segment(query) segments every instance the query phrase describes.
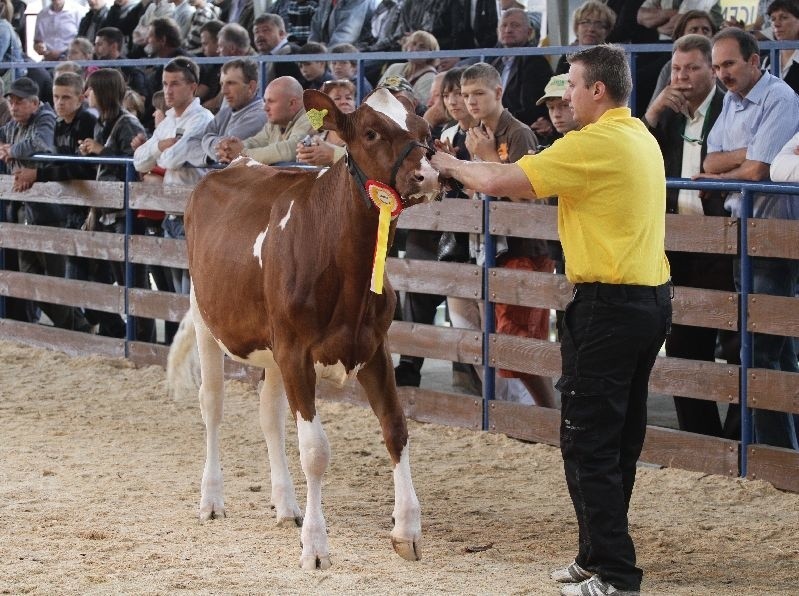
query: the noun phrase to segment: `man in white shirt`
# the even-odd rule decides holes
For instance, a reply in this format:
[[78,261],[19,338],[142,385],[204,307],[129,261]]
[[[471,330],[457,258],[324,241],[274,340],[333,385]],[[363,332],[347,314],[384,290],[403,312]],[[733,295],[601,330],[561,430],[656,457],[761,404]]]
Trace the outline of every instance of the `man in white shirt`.
[[[188,138],[194,133],[202,132],[213,117],[213,113],[202,107],[195,93],[199,79],[199,69],[196,63],[185,57],[177,57],[165,66],[162,77],[165,102],[168,108],[164,119],[155,129],[152,137],[144,142],[142,134],[135,139],[134,166],[138,172],[150,174],[147,178],[152,181],[160,180],[165,184],[193,185],[200,180],[204,170],[187,165],[189,158],[189,147]],[[163,223],[166,237],[177,238],[184,237],[182,217],[168,214]],[[188,272],[181,269],[171,269],[172,277],[176,291],[187,294],[189,290]]]
[[34,38],[34,50],[43,56],[44,60],[53,61],[59,60],[67,50],[72,40],[76,37],[79,25],[86,8],[72,2],[68,3],[64,0],[51,0],[51,4],[39,12],[36,19]]

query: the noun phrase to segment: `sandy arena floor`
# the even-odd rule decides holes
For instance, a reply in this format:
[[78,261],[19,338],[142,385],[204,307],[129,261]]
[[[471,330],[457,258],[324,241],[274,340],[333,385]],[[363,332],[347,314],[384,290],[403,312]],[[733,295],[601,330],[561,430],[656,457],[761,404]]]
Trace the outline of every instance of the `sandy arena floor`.
[[[407,563],[393,553],[388,536],[393,499],[392,474],[372,412],[352,406],[322,402],[320,406],[334,458],[325,479],[324,498],[333,568],[323,573],[299,570],[299,529],[278,529],[271,518],[265,445],[258,425],[256,392],[244,384],[229,383],[222,439],[228,518],[201,524],[195,519],[204,457],[204,431],[197,401],[176,402],[167,397],[162,368],[135,369],[125,361],[79,358],[0,341],[0,594],[558,594],[547,572],[574,556],[576,528],[564,483],[559,451],[549,446],[527,444],[495,435],[411,422],[412,468],[423,512],[422,562]],[[641,469],[631,511],[631,527],[645,574],[644,593],[662,595],[799,594],[799,495],[780,492],[766,484],[673,470]],[[295,481],[301,480],[293,425],[289,424],[289,452]],[[304,481],[298,483],[298,496],[304,501]]]

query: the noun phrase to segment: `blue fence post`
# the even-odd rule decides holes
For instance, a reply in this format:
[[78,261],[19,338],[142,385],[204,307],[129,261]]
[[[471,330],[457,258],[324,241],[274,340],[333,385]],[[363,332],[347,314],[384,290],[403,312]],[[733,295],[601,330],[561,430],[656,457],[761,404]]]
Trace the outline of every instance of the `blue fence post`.
[[751,259],[748,253],[748,222],[753,213],[752,191],[744,188],[742,192],[742,210],[739,233],[740,273],[739,324],[741,339],[741,360],[739,382],[739,387],[741,418],[741,443],[740,474],[744,479],[747,475],[748,453],[748,447],[752,442],[752,418],[751,411],[748,406],[748,371],[752,362],[753,340],[753,334],[747,330],[748,324],[748,299],[753,287]]
[[136,334],[136,327],[134,317],[130,315],[129,300],[129,291],[135,282],[134,275],[134,266],[130,259],[129,248],[130,238],[133,233],[134,213],[130,206],[130,183],[133,179],[134,175],[133,163],[128,161],[125,165],[124,200],[125,224],[124,250],[125,270],[124,309],[126,320],[125,358],[129,358],[130,342],[135,340]]
[[495,325],[494,302],[490,299],[489,288],[489,270],[495,266],[496,242],[490,231],[490,211],[493,197],[485,196],[483,202],[484,263],[483,268],[484,329],[483,338],[483,364],[484,368],[483,385],[483,411],[482,430],[488,430],[489,412],[490,403],[495,397],[495,369],[492,365],[489,357],[490,347],[490,337],[495,331]]

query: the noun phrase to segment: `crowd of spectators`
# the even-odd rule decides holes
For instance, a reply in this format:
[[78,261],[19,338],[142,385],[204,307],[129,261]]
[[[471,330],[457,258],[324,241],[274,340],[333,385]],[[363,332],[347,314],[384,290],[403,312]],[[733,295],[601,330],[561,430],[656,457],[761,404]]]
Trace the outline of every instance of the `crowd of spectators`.
[[[40,181],[71,179],[125,180],[124,168],[27,160],[35,153],[132,157],[141,180],[153,184],[192,184],[210,168],[244,155],[264,163],[296,162],[324,168],[344,156],[343,141],[332,134],[315,134],[302,108],[302,90],[315,89],[330,94],[341,111],[350,113],[375,86],[406,95],[426,119],[444,149],[473,159],[507,161],[544,149],[576,126],[563,99],[569,65],[565,57],[523,55],[474,59],[409,58],[401,63],[364,59],[361,78],[357,61],[307,59],[317,54],[536,47],[541,43],[541,15],[512,0],[278,0],[257,6],[250,0],[89,0],[85,7],[72,0],[49,0],[37,17],[31,47],[47,61],[60,61],[57,69],[36,68],[27,56],[18,0],[0,0],[0,48],[3,60],[19,66],[0,73],[0,161],[20,192]],[[764,181],[778,152],[783,160],[777,174],[784,180],[799,180],[793,150],[799,119],[790,113],[799,87],[799,49],[779,52],[779,77],[767,74],[755,39],[799,40],[799,0],[761,2],[755,30],[745,35],[742,23],[723,21],[717,0],[641,0],[634,2],[587,0],[571,14],[574,45],[672,41],[674,53],[639,55],[635,109],[661,144],[669,175],[733,177]],[[12,203],[7,216],[13,221],[118,232],[124,229],[124,213]],[[125,333],[121,318],[89,310],[10,300],[9,316],[35,322],[43,311],[58,327],[118,336]],[[20,252],[6,266],[76,279],[124,283],[124,271],[106,263]],[[418,231],[410,234],[402,248],[413,258],[480,262],[481,238]],[[564,271],[557,243],[500,241],[499,266],[542,271]],[[732,259],[709,258],[701,262],[673,254],[675,280],[698,287],[734,289]],[[677,397],[682,429],[733,437],[737,423],[733,413],[724,426],[714,403]],[[677,328],[668,345],[669,354],[713,360],[719,339],[715,331]],[[497,325],[507,333],[547,337],[549,316],[536,310],[499,307]],[[731,104],[751,107],[750,94],[779,94],[779,120],[747,120],[747,132],[723,128],[739,125]],[[185,293],[190,286],[187,271],[142,266],[135,268],[135,285]],[[134,227],[135,233],[182,238],[181,215],[139,210]],[[718,215],[736,207],[689,191],[670,194],[670,212]],[[796,350],[791,345],[761,338],[763,366],[794,370]],[[430,323],[444,298],[409,294],[404,304],[405,319]],[[474,302],[450,300],[451,319],[460,326],[480,326],[482,314]],[[522,374],[521,381],[539,405],[554,405],[550,380]],[[421,359],[403,356],[396,374],[399,384],[419,385]],[[169,59],[167,64],[102,67],[101,61],[145,57]],[[769,261],[763,267],[763,291],[794,295],[795,282],[775,289]],[[728,333],[721,336],[724,358],[735,363],[738,352],[737,338]],[[155,340],[153,321],[139,320],[138,338]],[[762,217],[785,214],[766,196]],[[296,56],[296,61],[259,63],[253,57]],[[196,64],[194,57],[226,57],[224,64]],[[778,271],[796,282],[795,263],[786,262]],[[465,373],[472,391],[479,388],[480,379],[469,369]],[[724,62],[716,57],[717,47],[728,51]],[[771,442],[786,443],[778,432]],[[89,67],[75,62],[97,60]]]

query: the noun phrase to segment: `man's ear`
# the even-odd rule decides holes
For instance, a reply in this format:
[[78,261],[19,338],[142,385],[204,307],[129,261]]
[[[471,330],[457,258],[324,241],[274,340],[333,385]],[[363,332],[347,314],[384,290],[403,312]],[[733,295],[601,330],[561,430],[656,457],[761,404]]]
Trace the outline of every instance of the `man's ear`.
[[600,100],[605,97],[606,91],[606,85],[601,81],[597,81],[591,86],[593,87],[592,92],[593,98],[596,100]]

